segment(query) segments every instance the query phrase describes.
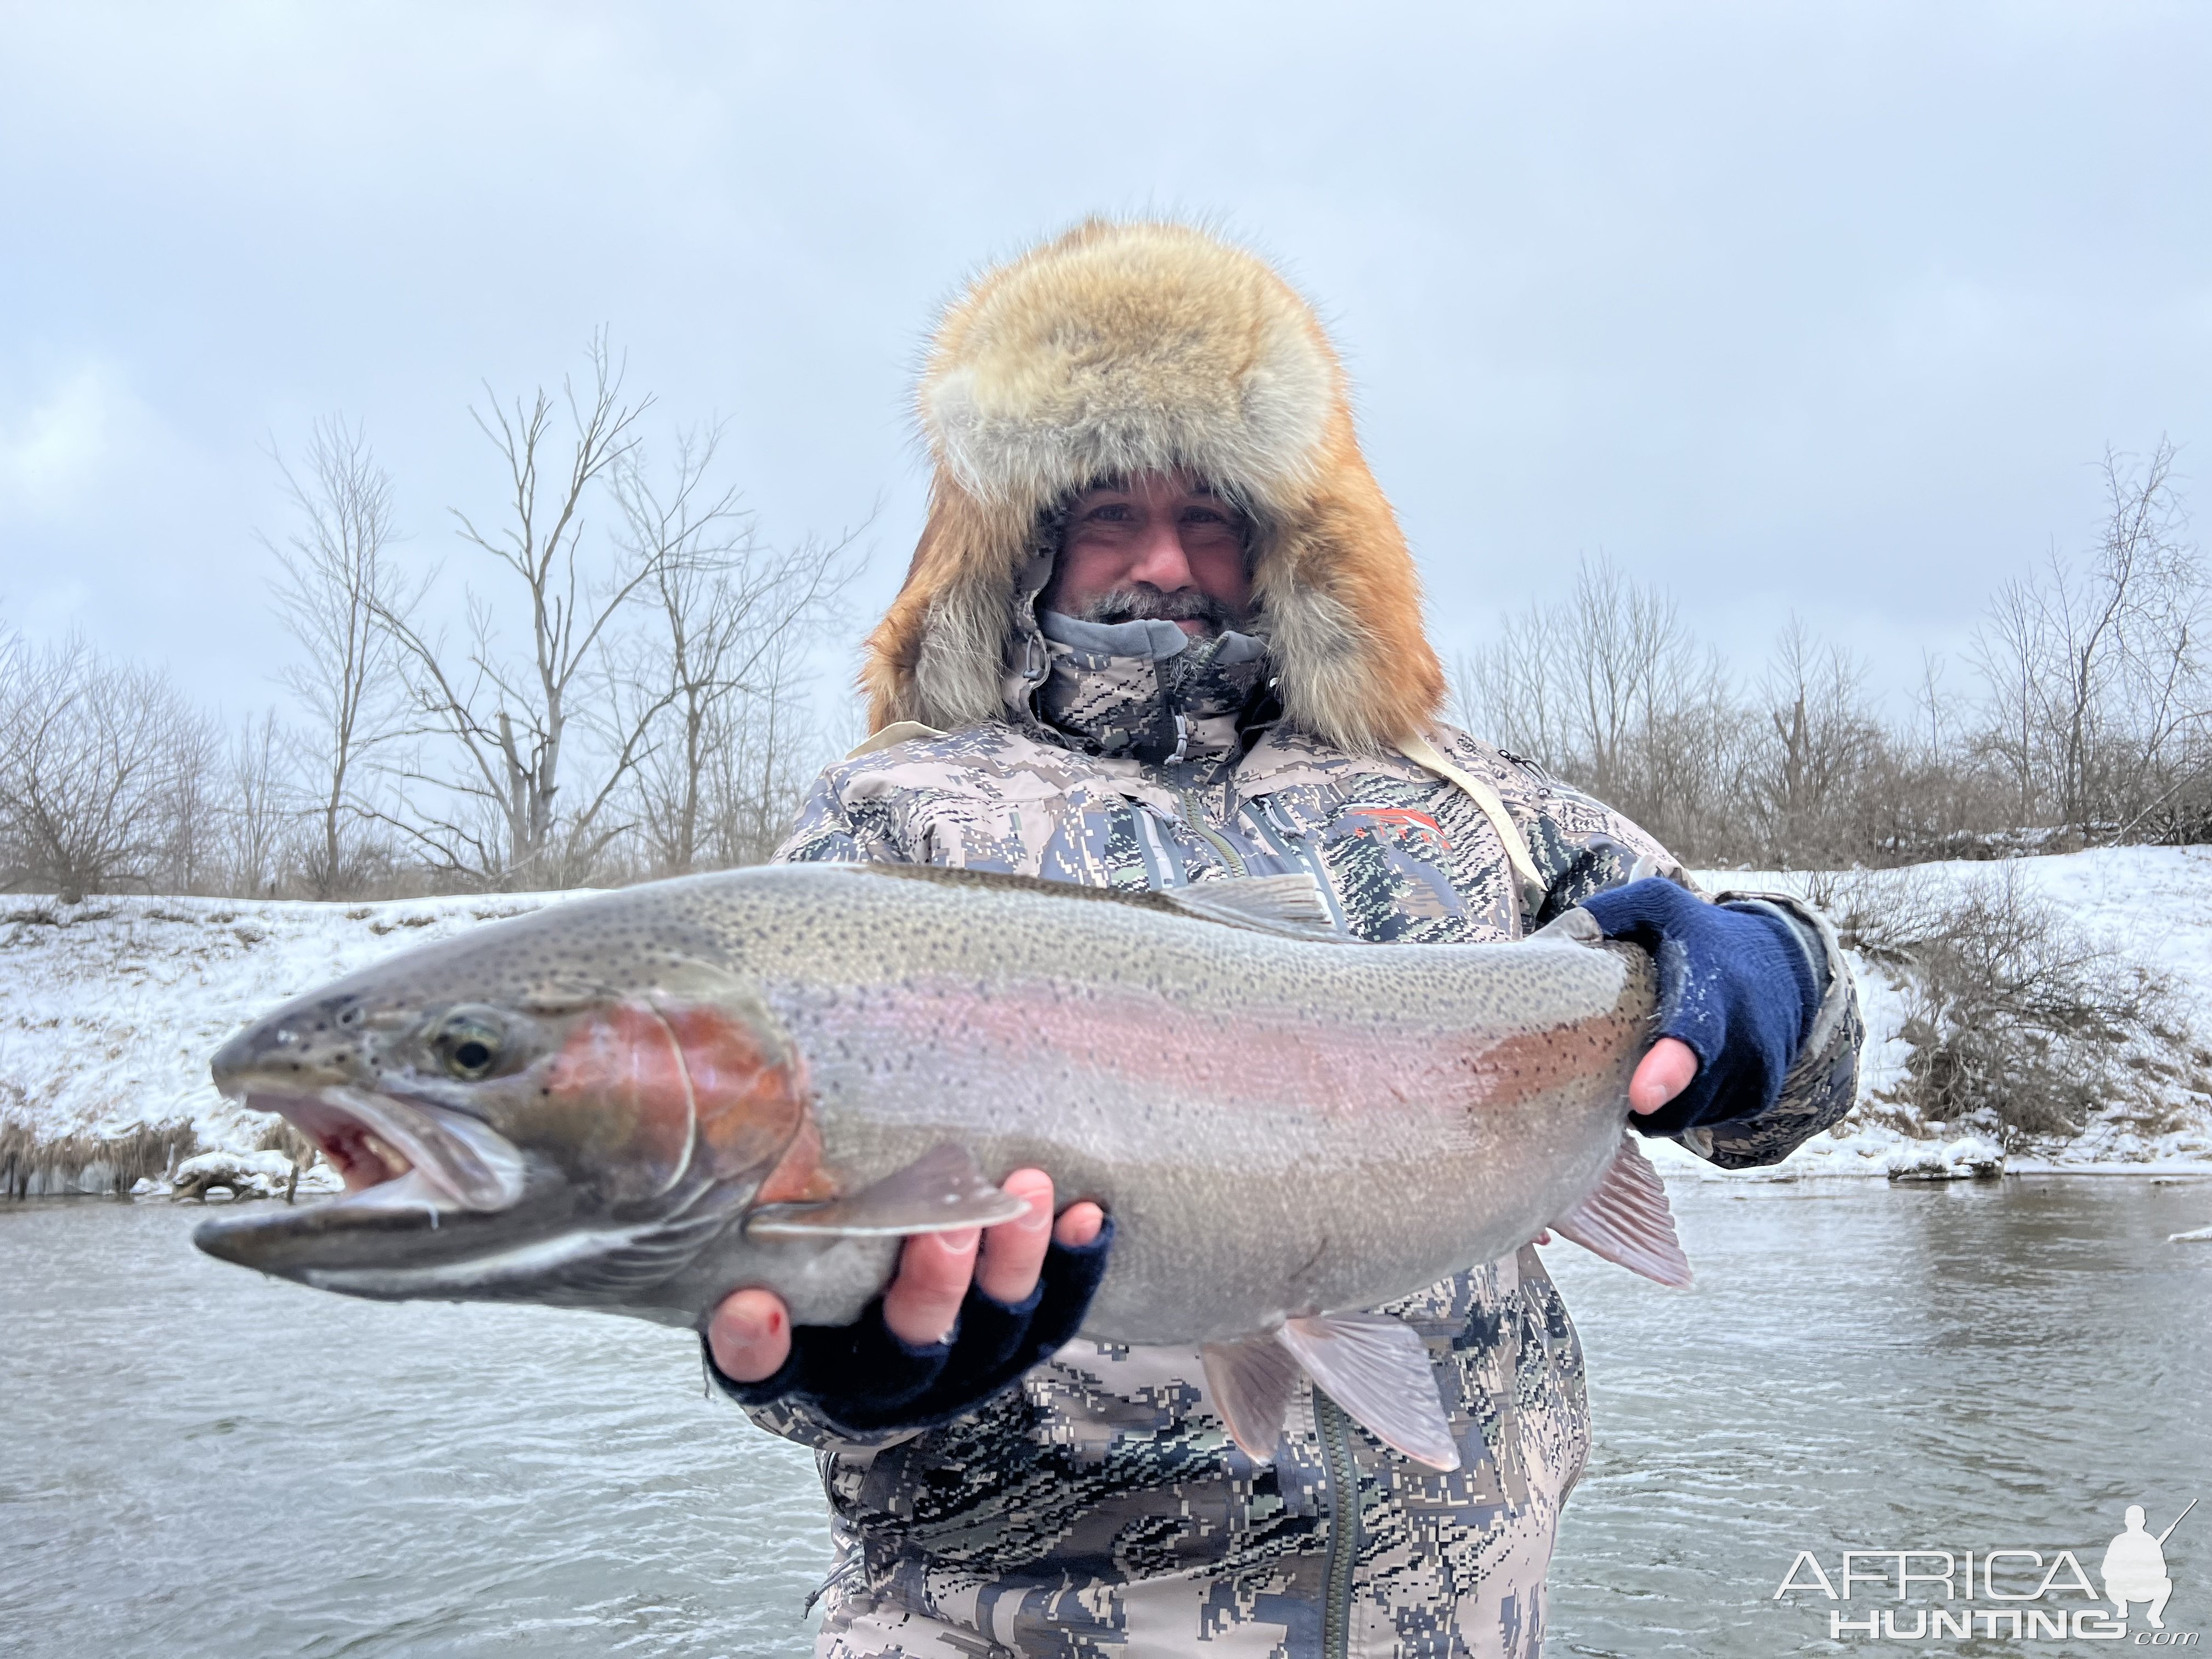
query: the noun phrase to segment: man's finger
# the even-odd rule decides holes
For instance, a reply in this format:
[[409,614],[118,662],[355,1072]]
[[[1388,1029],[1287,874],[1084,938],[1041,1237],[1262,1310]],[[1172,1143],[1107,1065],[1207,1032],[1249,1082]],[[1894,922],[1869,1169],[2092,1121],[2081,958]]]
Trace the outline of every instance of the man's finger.
[[1035,1288],[1052,1234],[1054,1188],[1050,1177],[1039,1169],[1024,1169],[1013,1172],[1000,1183],[1005,1192],[1030,1204],[1029,1212],[1018,1218],[988,1228],[984,1233],[974,1282],[986,1295],[1009,1305],[1023,1302]]
[[708,1342],[715,1364],[724,1375],[738,1382],[757,1382],[775,1374],[785,1363],[791,1347],[791,1324],[787,1308],[780,1297],[763,1289],[744,1289],[730,1294],[717,1308],[708,1327]]
[[1054,1240],[1064,1248],[1082,1248],[1095,1242],[1103,1228],[1103,1212],[1097,1203],[1085,1200],[1073,1204],[1060,1218],[1052,1232]]
[[979,1230],[970,1228],[951,1232],[917,1235],[908,1239],[902,1249],[897,1272],[883,1300],[883,1317],[892,1334],[910,1345],[923,1346],[943,1341],[952,1328],[973,1275],[979,1243]]
[[1660,1037],[1639,1064],[1631,1080],[1629,1101],[1632,1112],[1640,1115],[1652,1113],[1675,1097],[1693,1080],[1699,1065],[1694,1051],[1677,1038]]

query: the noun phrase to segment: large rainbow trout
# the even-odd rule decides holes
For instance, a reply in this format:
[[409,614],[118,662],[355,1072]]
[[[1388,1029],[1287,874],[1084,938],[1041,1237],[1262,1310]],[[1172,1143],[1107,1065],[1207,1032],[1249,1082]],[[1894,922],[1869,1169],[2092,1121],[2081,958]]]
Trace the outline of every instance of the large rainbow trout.
[[1026,1164],[1051,1173],[1062,1201],[1095,1198],[1116,1218],[1115,1246],[1083,1334],[1130,1345],[1200,1345],[1214,1401],[1247,1450],[1269,1455],[1303,1371],[1391,1446],[1439,1469],[1457,1462],[1424,1346],[1412,1328],[1370,1310],[1554,1230],[1668,1284],[1688,1278],[1656,1176],[1625,1133],[1626,1082],[1650,1039],[1654,974],[1642,951],[1542,937],[1513,945],[1369,945],[1332,939],[1304,877],[1262,878],[1142,895],[927,867],[802,865],[681,878],[562,905],[397,957],[285,1005],[227,1043],[212,1066],[224,1092],[287,1118],[319,1144],[354,1188],[339,1201],[210,1220],[195,1240],[220,1258],[350,1296],[548,1302],[699,1328],[730,1290],[770,1287],[803,1324],[851,1323],[888,1282],[902,1236],[1002,1222],[1020,1211],[992,1182]]

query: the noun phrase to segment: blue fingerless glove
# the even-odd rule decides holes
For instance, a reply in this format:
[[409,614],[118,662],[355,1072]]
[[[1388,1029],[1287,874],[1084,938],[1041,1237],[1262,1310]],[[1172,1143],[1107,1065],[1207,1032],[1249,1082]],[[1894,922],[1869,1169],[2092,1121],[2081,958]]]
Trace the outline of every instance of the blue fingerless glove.
[[1650,1135],[1671,1136],[1687,1129],[1755,1117],[1771,1108],[1814,1024],[1825,993],[1822,976],[1796,928],[1776,908],[1753,901],[1713,904],[1664,879],[1655,877],[1595,895],[1583,902],[1607,939],[1632,943],[1652,951],[1657,963],[1659,1004],[1655,1036],[1677,1037],[1693,1051],[1700,1066],[1686,1090],[1657,1111],[1632,1120],[1635,1127]]
[[937,1426],[973,1410],[1048,1357],[1076,1334],[1103,1275],[1115,1229],[1110,1215],[1092,1243],[1077,1248],[1051,1243],[1036,1286],[1020,1304],[1001,1304],[971,1285],[948,1340],[930,1345],[909,1345],[888,1329],[878,1297],[852,1326],[794,1326],[791,1354],[779,1371],[757,1382],[742,1384],[720,1373],[702,1334],[707,1370],[719,1388],[742,1406],[759,1406],[788,1401],[802,1405],[836,1429],[855,1435]]

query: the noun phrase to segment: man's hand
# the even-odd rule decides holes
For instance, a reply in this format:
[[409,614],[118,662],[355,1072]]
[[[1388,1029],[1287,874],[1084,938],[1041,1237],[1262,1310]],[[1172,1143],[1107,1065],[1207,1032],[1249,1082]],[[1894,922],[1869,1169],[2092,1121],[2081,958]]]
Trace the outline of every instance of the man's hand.
[[1817,1020],[1827,989],[1821,951],[1785,911],[1754,896],[1709,902],[1672,882],[1650,877],[1585,899],[1580,910],[1604,938],[1633,944],[1653,953],[1657,979],[1656,1025],[1661,1036],[1631,1080],[1631,1105],[1648,1133],[1676,1134],[1684,1129],[1749,1119],[1772,1109]]
[[[971,1281],[996,1302],[1018,1304],[1035,1289],[1050,1243],[1077,1249],[1097,1241],[1104,1222],[1101,1207],[1089,1201],[1074,1204],[1054,1223],[1054,1182],[1042,1170],[1024,1168],[1001,1182],[1004,1191],[1029,1203],[1027,1215],[988,1229],[914,1236],[903,1245],[897,1273],[884,1297],[883,1320],[894,1336],[913,1346],[941,1342],[952,1328]],[[742,1289],[724,1298],[710,1322],[708,1335],[715,1365],[738,1382],[756,1382],[775,1374],[790,1353],[792,1325],[782,1298],[764,1289]]]

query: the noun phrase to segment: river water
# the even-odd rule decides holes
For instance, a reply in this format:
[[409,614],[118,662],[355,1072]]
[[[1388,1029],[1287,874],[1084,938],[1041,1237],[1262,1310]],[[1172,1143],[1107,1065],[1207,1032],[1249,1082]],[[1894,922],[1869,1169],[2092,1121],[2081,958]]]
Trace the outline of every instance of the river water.
[[[631,1322],[544,1310],[360,1304],[239,1273],[189,1249],[197,1206],[78,1200],[0,1209],[0,1653],[41,1656],[802,1655],[811,1638],[800,1607],[830,1559],[811,1460],[702,1395],[693,1339]],[[1569,1507],[1553,1572],[1550,1655],[1755,1658],[1901,1645],[1827,1633],[1832,1609],[1862,1620],[1890,1601],[1772,1594],[1803,1549],[1835,1580],[1844,1548],[2075,1551],[2092,1574],[2128,1503],[2144,1504],[2157,1531],[2193,1496],[2212,1499],[2212,1244],[2168,1244],[2167,1234],[2212,1224],[2212,1184],[2111,1177],[2018,1177],[1976,1184],[1675,1182],[1670,1190],[1700,1280],[1688,1294],[1667,1293],[1563,1245],[1547,1252],[1584,1334],[1598,1431],[1590,1468]],[[2168,1540],[2169,1632],[2212,1633],[2212,1500]],[[2114,1644],[1996,1638],[1905,1644],[1922,1654],[2095,1653]]]

